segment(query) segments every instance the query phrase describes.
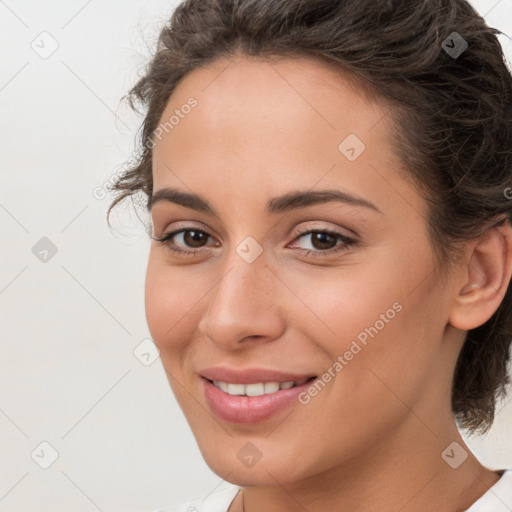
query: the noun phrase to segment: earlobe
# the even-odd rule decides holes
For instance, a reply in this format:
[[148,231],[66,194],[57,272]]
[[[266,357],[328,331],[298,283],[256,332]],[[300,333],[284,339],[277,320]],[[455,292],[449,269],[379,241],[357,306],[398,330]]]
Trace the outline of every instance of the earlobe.
[[466,261],[462,286],[458,285],[455,299],[450,316],[450,324],[461,330],[470,330],[484,324],[494,313],[498,308],[508,288],[512,272],[512,228],[507,220],[503,221],[488,228],[476,241],[471,243],[469,257]]

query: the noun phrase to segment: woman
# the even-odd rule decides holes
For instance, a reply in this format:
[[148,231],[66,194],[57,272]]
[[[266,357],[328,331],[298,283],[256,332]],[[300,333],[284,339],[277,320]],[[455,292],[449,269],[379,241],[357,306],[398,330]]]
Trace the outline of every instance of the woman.
[[456,424],[474,433],[486,431],[492,423],[497,401],[505,392],[512,325],[511,299],[512,245],[510,188],[512,183],[512,82],[496,34],[465,0],[286,0],[190,0],[180,4],[161,33],[156,55],[128,97],[146,108],[139,161],[116,182],[117,202],[142,192],[152,219],[152,240],[146,277],[146,318],[169,381],[209,468],[232,485],[227,490],[168,509],[175,511],[283,512],[294,511],[512,511],[512,472],[484,467],[466,447]]

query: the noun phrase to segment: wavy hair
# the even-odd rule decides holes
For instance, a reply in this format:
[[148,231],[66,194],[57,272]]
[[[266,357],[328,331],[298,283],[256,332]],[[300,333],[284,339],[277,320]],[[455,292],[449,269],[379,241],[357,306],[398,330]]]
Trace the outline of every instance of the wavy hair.
[[[440,269],[446,269],[456,258],[463,243],[478,236],[489,223],[498,219],[511,222],[512,204],[506,192],[512,185],[512,78],[497,36],[501,31],[490,27],[466,0],[186,0],[179,4],[160,33],[156,49],[143,75],[125,97],[133,109],[143,106],[145,114],[135,161],[115,182],[111,189],[116,195],[108,210],[107,220],[113,207],[126,198],[141,192],[149,204],[153,189],[152,168],[153,136],[171,94],[186,74],[221,57],[289,58],[295,56],[309,56],[329,63],[358,85],[362,93],[392,105],[390,113],[394,149],[407,170],[406,177],[414,183],[429,205],[428,225],[433,249]],[[510,285],[497,311],[485,324],[468,332],[455,369],[452,388],[452,409],[459,424],[470,432],[485,432],[493,422],[497,400],[505,394],[509,379],[507,371],[512,337],[512,289]],[[449,51],[461,47],[460,55]]]

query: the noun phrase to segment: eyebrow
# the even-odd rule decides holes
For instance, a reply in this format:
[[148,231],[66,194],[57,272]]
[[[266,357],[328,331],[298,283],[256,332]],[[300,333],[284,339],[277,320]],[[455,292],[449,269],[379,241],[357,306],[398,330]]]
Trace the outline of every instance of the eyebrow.
[[[307,190],[305,191],[293,191],[271,199],[267,202],[266,209],[269,214],[275,214],[287,212],[294,209],[331,202],[338,202],[367,208],[383,214],[373,203],[365,199],[350,193],[337,190],[327,190],[313,191]],[[148,201],[147,208],[150,212],[155,204],[161,202],[169,202],[199,211],[220,218],[218,212],[201,196],[193,193],[185,192],[175,188],[166,187],[156,191]]]

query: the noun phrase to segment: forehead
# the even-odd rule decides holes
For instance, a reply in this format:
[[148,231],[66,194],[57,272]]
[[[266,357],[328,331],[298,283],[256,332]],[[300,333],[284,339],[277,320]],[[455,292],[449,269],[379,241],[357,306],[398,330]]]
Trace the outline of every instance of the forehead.
[[[292,188],[310,188],[316,185],[349,189],[357,193],[364,192],[373,197],[372,201],[385,194],[384,201],[397,201],[387,189],[400,186],[392,182],[401,165],[391,144],[390,104],[368,97],[368,89],[358,87],[358,83],[324,63],[310,58],[270,60],[251,58],[220,59],[191,72],[181,81],[169,100],[160,120],[160,126],[167,124],[167,129],[161,131],[153,152],[153,191],[165,186],[176,186],[218,196],[220,204],[224,199],[233,202],[233,191],[239,191],[247,198],[257,195],[275,196]],[[350,161],[341,149],[352,146],[361,153],[355,161]],[[191,98],[197,103],[189,109]]]
[[349,123],[355,128],[370,129],[390,108],[383,95],[379,95],[364,79],[356,78],[353,73],[342,72],[322,61],[308,57],[279,58],[267,59],[251,57],[238,57],[229,59],[219,59],[189,73],[181,81],[170,98],[163,115],[164,119],[193,95],[200,100],[201,114],[212,122],[217,120],[225,126],[227,120],[234,120],[243,114],[250,115],[256,120],[257,112],[268,116],[263,120],[277,123],[281,120],[279,114],[286,112],[289,122],[299,116],[310,117],[312,122],[321,121],[324,127],[335,131],[338,127],[345,128]]
[[[160,119],[160,136],[158,142],[165,139],[166,144],[158,144],[154,152],[158,154],[165,145],[168,150],[189,147],[193,141],[202,148],[209,147],[213,150],[227,142],[252,143],[254,147],[264,141],[268,151],[280,145],[284,135],[288,136],[286,146],[301,145],[305,138],[309,140],[309,147],[322,147],[319,143],[327,137],[330,142],[341,141],[351,133],[355,134],[368,146],[386,145],[391,126],[389,118],[390,106],[375,95],[373,101],[369,96],[368,87],[361,86],[351,75],[343,74],[324,63],[312,58],[298,57],[287,59],[272,60],[248,57],[217,60],[191,72],[183,78],[169,99]],[[193,97],[198,105],[191,109],[186,105]],[[207,140],[200,140],[207,133]],[[274,139],[275,144],[268,145]]]

